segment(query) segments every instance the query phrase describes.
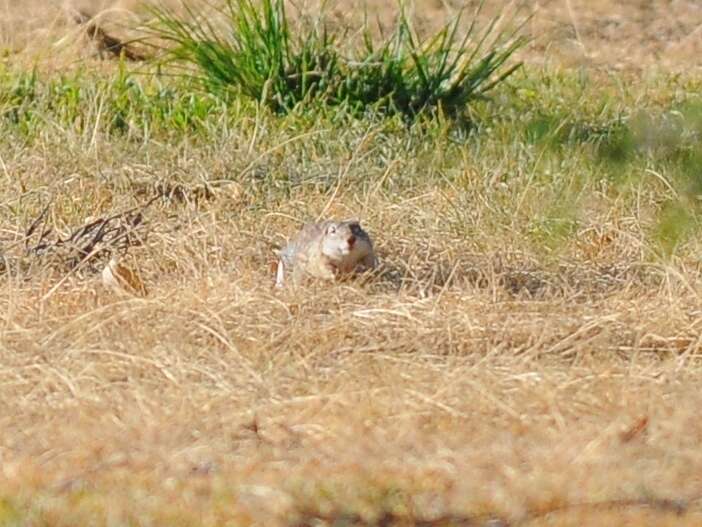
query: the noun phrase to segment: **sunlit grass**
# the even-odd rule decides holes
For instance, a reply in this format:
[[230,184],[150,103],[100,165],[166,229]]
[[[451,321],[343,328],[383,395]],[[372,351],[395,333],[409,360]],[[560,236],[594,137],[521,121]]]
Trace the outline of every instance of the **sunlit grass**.
[[[151,25],[151,34],[165,43],[163,61],[177,71],[184,68],[212,92],[233,88],[278,112],[291,110],[301,105],[329,105],[342,107],[361,114],[370,112],[397,113],[410,117],[439,108],[450,114],[460,113],[505,80],[521,65],[507,62],[526,41],[514,27],[497,27],[497,17],[485,28],[478,27],[474,21],[462,35],[460,16],[430,37],[420,41],[409,17],[403,7],[394,28],[381,42],[375,42],[367,25],[363,30],[362,44],[350,47],[356,50],[349,56],[342,51],[341,36],[328,30],[322,14],[309,24],[291,25],[283,0],[263,0],[260,5],[249,0],[227,0],[222,8],[206,15],[198,15],[188,3],[184,3],[187,19],[164,7],[152,8],[157,22]],[[225,28],[219,28],[211,19],[214,15],[223,18]]]
[[[0,75],[0,355],[0,525],[169,525],[218,526],[465,525],[699,525],[700,423],[700,208],[700,90],[694,74],[626,78],[527,65],[467,106],[468,119],[455,119],[446,112],[367,111],[342,104],[306,105],[307,99],[277,108],[237,89],[202,90],[201,80],[163,75],[143,64],[85,62],[50,74],[40,68],[5,68]],[[382,266],[372,281],[276,291],[270,265],[276,250],[305,222],[320,217],[359,217],[374,240]],[[150,293],[144,298],[123,298],[105,289],[94,272],[73,271],[27,253],[26,229],[45,206],[47,238],[63,238],[82,225],[141,205],[159,196],[144,213],[143,243],[131,247],[124,263],[140,271]]]

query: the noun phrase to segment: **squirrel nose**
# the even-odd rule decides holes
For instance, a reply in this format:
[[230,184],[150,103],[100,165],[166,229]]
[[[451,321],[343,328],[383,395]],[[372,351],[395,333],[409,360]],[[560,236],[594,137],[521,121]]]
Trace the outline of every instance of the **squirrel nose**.
[[348,244],[350,248],[353,248],[354,244],[355,244],[356,238],[354,235],[351,235],[348,239]]

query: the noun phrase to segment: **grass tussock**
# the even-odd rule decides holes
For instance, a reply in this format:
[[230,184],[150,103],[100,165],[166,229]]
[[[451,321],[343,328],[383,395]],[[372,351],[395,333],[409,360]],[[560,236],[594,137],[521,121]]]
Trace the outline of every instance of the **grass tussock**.
[[420,41],[408,15],[402,6],[394,30],[379,43],[375,43],[367,24],[362,31],[362,45],[354,47],[349,57],[342,51],[341,36],[329,31],[323,17],[292,28],[283,0],[264,0],[260,5],[249,0],[228,0],[214,13],[225,19],[223,30],[210,20],[214,14],[198,15],[186,4],[187,19],[164,7],[152,9],[157,22],[151,26],[151,34],[169,45],[165,50],[165,62],[176,67],[185,67],[210,90],[220,91],[224,88],[233,88],[279,112],[314,103],[344,107],[356,113],[375,111],[382,113],[399,113],[409,117],[439,108],[450,114],[461,113],[472,102],[482,97],[512,74],[521,64],[508,65],[507,61],[526,41],[507,28],[498,26],[497,17],[484,29],[478,29],[474,20],[462,37],[460,15],[432,36]]

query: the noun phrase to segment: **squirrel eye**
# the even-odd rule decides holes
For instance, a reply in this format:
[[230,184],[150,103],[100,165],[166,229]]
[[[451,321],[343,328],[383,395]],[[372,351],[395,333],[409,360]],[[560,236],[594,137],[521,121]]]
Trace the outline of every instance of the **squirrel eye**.
[[334,234],[336,231],[336,226],[334,225],[330,225],[328,229],[328,234]]

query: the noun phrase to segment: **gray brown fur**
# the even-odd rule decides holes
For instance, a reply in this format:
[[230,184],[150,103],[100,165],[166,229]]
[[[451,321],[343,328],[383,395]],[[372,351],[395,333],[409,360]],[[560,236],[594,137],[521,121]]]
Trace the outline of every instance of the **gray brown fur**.
[[297,235],[279,254],[276,279],[276,287],[283,287],[287,275],[291,275],[293,283],[298,284],[304,277],[332,280],[376,267],[377,262],[371,239],[356,220],[340,221],[329,220],[305,225]]

